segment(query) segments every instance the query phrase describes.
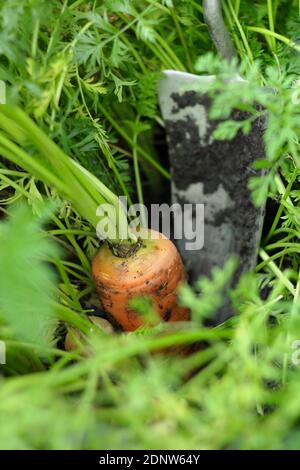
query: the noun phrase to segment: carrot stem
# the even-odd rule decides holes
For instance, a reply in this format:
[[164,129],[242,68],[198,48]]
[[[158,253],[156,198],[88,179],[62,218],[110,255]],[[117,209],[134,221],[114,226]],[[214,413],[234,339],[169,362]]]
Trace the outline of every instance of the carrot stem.
[[[55,187],[60,196],[69,200],[82,217],[89,221],[95,229],[104,216],[110,227],[115,228],[114,236],[105,233],[105,237],[112,245],[129,244],[135,244],[138,238],[129,231],[127,215],[117,196],[90,172],[64,153],[25,113],[18,108],[7,105],[1,105],[0,113],[0,151],[3,156],[24,169],[48,185]],[[38,153],[30,156],[20,147],[29,142],[34,145]],[[105,204],[114,209],[114,217],[102,211],[99,216],[99,208]],[[10,129],[10,124],[13,120],[14,126]]]

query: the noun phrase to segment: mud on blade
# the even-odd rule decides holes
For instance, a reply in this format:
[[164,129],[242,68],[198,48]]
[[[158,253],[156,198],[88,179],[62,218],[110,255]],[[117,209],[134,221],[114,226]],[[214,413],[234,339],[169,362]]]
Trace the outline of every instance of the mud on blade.
[[[185,248],[187,240],[178,240],[177,244],[184,260],[191,282],[201,275],[209,275],[213,266],[223,266],[227,258],[232,254],[237,255],[240,262],[237,277],[244,271],[253,267],[255,263],[263,218],[263,211],[253,206],[248,187],[249,177],[260,173],[252,168],[252,163],[264,155],[263,135],[264,125],[262,121],[256,121],[249,135],[245,136],[240,132],[232,141],[217,141],[211,136],[218,123],[208,119],[210,101],[207,95],[198,92],[200,83],[213,81],[213,76],[200,77],[195,75],[173,71],[165,71],[159,89],[159,101],[166,128],[172,178],[172,201],[180,204],[193,203],[204,203],[204,247],[200,250],[188,252]],[[232,118],[239,121],[247,116],[242,111],[234,111]]]

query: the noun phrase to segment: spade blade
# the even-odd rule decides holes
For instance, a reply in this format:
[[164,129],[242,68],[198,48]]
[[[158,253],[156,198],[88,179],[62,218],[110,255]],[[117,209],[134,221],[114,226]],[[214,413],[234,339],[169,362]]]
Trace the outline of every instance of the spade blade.
[[[239,262],[235,280],[245,271],[255,266],[263,219],[263,209],[254,208],[248,186],[249,177],[261,173],[252,168],[253,161],[264,157],[263,135],[264,127],[264,120],[256,120],[250,133],[246,136],[240,131],[232,141],[218,141],[213,139],[213,132],[220,121],[211,121],[208,117],[211,99],[204,93],[199,92],[201,85],[209,83],[214,80],[214,76],[198,76],[186,73],[173,71],[165,71],[159,85],[159,101],[166,128],[172,180],[172,202],[181,204],[204,204],[204,245],[201,250],[186,250],[188,240],[184,238],[176,241],[186,267],[191,283],[202,275],[210,275],[213,266],[222,267],[230,255],[237,255]],[[235,120],[245,119],[246,113],[235,110],[231,118]],[[219,313],[218,323],[230,315],[228,308]]]

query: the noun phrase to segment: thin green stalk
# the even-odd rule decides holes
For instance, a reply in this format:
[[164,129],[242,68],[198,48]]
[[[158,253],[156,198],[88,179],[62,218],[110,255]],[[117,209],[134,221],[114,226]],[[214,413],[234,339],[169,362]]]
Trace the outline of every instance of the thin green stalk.
[[120,173],[117,168],[115,163],[114,158],[109,148],[103,148],[102,150],[104,155],[106,156],[107,162],[109,166],[113,171],[117,180],[123,195],[126,196],[129,203],[132,206],[133,202],[130,195],[126,185],[123,180]]
[[283,194],[280,206],[279,207],[268,234],[265,240],[266,243],[272,236],[279,222],[281,216],[284,209],[284,205],[283,203],[288,200],[290,192],[294,183],[299,172],[299,170],[295,169],[293,173],[290,181],[288,185]]
[[233,32],[233,39],[237,50],[241,58],[242,57],[244,56],[244,50],[240,39],[234,32],[234,23],[228,7],[224,2],[223,4],[223,8],[225,15],[227,21],[230,27],[230,28]]
[[141,70],[144,74],[147,74],[147,69],[142,60],[139,53],[136,50],[132,44],[128,39],[125,34],[123,34],[121,35],[122,39],[127,46],[136,60]]
[[273,37],[277,39],[288,46],[289,47],[299,52],[300,52],[300,46],[293,41],[282,35],[269,30],[265,28],[249,26],[247,26],[247,30],[259,33],[260,34]]
[[232,5],[230,0],[228,0],[228,4],[231,14],[232,15],[238,29],[248,57],[250,63],[252,63],[254,62],[254,58],[252,52],[245,34],[241,24]]
[[[291,318],[293,318],[297,312],[297,304],[299,303],[300,287],[300,269],[298,272],[298,277],[294,296],[293,303],[291,311]],[[282,384],[286,384],[287,379],[287,375],[289,358],[289,354],[285,352],[284,357],[283,363],[282,378]],[[290,347],[291,339],[291,335],[289,331],[286,336],[286,343],[288,350]]]
[[28,173],[23,171],[17,171],[4,168],[1,168],[0,171],[1,174],[6,175],[14,176],[22,178],[23,177],[29,177]]
[[161,35],[157,34],[156,37],[157,40],[159,44],[163,47],[170,58],[172,59],[176,69],[180,71],[186,71],[185,67],[184,66],[181,62],[180,60],[169,45],[168,44],[163,38]]
[[173,19],[177,32],[185,54],[187,66],[189,72],[193,72],[194,69],[193,64],[189,50],[185,39],[185,35],[183,34],[181,26],[174,9],[171,9],[171,15]]
[[61,320],[62,320],[71,325],[77,328],[81,331],[86,334],[89,334],[91,325],[89,321],[84,317],[80,315],[76,312],[72,310],[68,307],[57,302],[55,302],[53,306],[55,312],[57,317]]
[[64,49],[63,52],[70,50],[72,51],[80,38],[93,24],[92,22],[87,22],[76,35],[72,42],[68,43]]
[[239,16],[240,4],[240,0],[235,0],[235,4],[234,7],[237,18]]
[[[57,19],[56,24],[53,31],[52,30],[50,40],[47,40],[47,56],[49,57],[51,53],[52,46],[56,35],[60,25],[60,19],[61,17],[64,13],[68,3],[68,0],[65,0],[65,1],[59,15],[59,18]],[[73,5],[70,7],[69,7],[70,9]]]
[[[269,26],[270,30],[274,33],[274,20],[272,4],[272,0],[267,0],[268,14]],[[272,51],[275,52],[276,50],[276,39],[275,37],[271,37]]]
[[[127,198],[130,203],[132,203],[128,190],[122,179],[122,178],[115,164],[113,156],[112,156],[109,148],[105,143],[102,147],[97,139],[96,140],[101,150],[105,156],[107,160],[110,167],[115,175],[118,182],[123,193]],[[81,84],[81,79],[79,75],[78,68],[77,66],[76,68],[76,76],[80,93],[84,107],[85,107],[86,111],[92,122],[94,122],[94,119],[91,114],[87,105]]]
[[32,58],[35,58],[36,56],[38,44],[38,38],[40,25],[40,21],[41,20],[37,19],[36,20],[33,32],[31,48],[31,54]]
[[293,285],[288,278],[287,278],[270,258],[268,254],[262,249],[260,249],[259,252],[260,257],[265,261],[266,261],[268,266],[275,275],[290,292],[294,297],[295,294],[295,289]]
[[95,289],[94,284],[93,282],[93,285],[89,286],[84,289],[81,289],[79,293],[78,294],[78,298],[80,301],[80,299],[85,297],[93,293]]
[[[90,276],[89,277],[90,272],[86,272],[86,270],[83,266],[63,260],[62,259],[62,263],[64,267],[65,271],[75,278],[76,278],[86,283],[88,283],[92,280]],[[53,259],[49,258],[49,260],[48,261],[52,263]],[[48,237],[49,232],[45,233]],[[84,274],[79,274],[79,272],[81,272]]]
[[255,269],[256,272],[260,272],[269,262],[269,261],[273,261],[286,255],[291,255],[289,254],[294,253],[299,254],[299,250],[298,248],[294,249],[295,248],[290,248],[288,249],[283,250],[280,252],[276,253],[273,255],[268,257],[268,260],[267,258],[262,262],[257,265]]
[[70,261],[66,260],[63,261],[64,265],[72,267],[72,268],[80,271],[84,273],[85,274],[86,274],[86,270],[82,266]]
[[88,414],[92,412],[94,404],[95,397],[98,387],[99,378],[98,376],[99,372],[95,369],[91,368],[88,374],[88,376],[85,382],[85,386],[78,406],[78,414],[77,418],[81,427],[84,422],[84,420],[89,419]]
[[283,233],[290,233],[291,238],[292,237],[295,237],[300,238],[300,232],[297,230],[289,228],[278,228],[280,229],[276,229],[273,233],[274,236]]
[[[51,370],[52,371],[59,371],[65,368],[68,364],[74,360],[80,360],[80,358],[81,358],[79,353],[74,353],[74,351],[65,351],[59,350],[61,354],[60,355],[59,359],[52,365]],[[82,386],[81,382],[79,382],[81,386]],[[71,354],[71,355],[68,354],[72,353]],[[72,356],[75,355],[75,357]]]
[[[88,259],[86,255],[77,242],[76,239],[73,234],[66,234],[65,236],[69,241],[71,245],[74,249],[77,256],[81,263],[85,268],[87,272],[90,272],[90,264]],[[59,218],[54,214],[52,214],[51,217],[55,224],[62,230],[65,228],[63,224]]]
[[273,243],[266,246],[265,249],[269,251],[269,250],[273,250],[279,248],[298,248],[299,252],[300,250],[300,243],[294,243],[276,242],[278,243]]
[[76,0],[76,1],[69,6],[69,7],[71,10],[75,10],[79,6],[87,0]]
[[99,108],[106,118],[116,130],[132,147],[137,149],[140,155],[142,155],[146,161],[152,165],[160,174],[169,180],[170,176],[169,172],[162,167],[157,161],[146,152],[137,144],[135,144],[133,140],[122,127],[122,126],[118,124],[116,120],[112,117],[110,113],[106,111],[105,107],[100,103],[98,103]]
[[200,387],[209,379],[214,376],[220,371],[221,371],[225,364],[229,363],[232,353],[233,352],[228,349],[223,350],[221,354],[211,361],[201,372],[201,374],[196,374],[194,378],[192,378],[192,383],[193,381],[194,386]]
[[63,265],[60,259],[56,258],[57,259],[53,259],[53,262],[56,266],[59,274],[60,274],[63,284],[66,289],[67,292],[65,292],[66,295],[71,298],[72,302],[72,307],[76,310],[81,311],[82,308],[80,302],[79,302],[77,297],[77,293],[69,278]]
[[161,63],[162,68],[167,69],[176,69],[176,67],[168,55],[165,51],[149,41],[145,43],[147,46],[153,53],[158,59]]
[[[72,269],[71,269],[67,266],[65,264],[62,260],[61,262],[64,267],[65,272],[72,276],[72,277],[81,281],[84,283],[89,283],[90,281],[90,279],[86,277],[86,273],[85,275],[81,275],[76,271]],[[49,259],[49,262],[54,263],[53,259]],[[77,297],[79,294],[80,293],[77,293]]]
[[[172,61],[166,51],[158,47],[156,46],[158,45],[153,44],[149,41],[145,42],[147,46],[154,54],[160,61],[164,68],[176,68],[176,66]],[[127,26],[131,28],[138,37],[137,32],[135,25],[134,27],[134,22],[130,21],[125,15],[119,12],[118,11],[118,15],[127,25]],[[159,37],[158,33],[156,36],[159,41],[158,35]],[[176,62],[178,60],[176,55]],[[165,46],[165,41],[163,41]]]
[[166,14],[169,14],[173,7],[168,7],[163,5],[158,2],[160,1],[150,0],[146,0],[149,4],[160,10]]
[[203,7],[195,0],[190,0],[191,5],[197,10],[201,13],[203,13]]
[[49,233],[56,236],[59,235],[70,235],[68,234],[83,236],[95,236],[95,234],[94,232],[77,229],[52,229],[54,230],[49,230]]
[[[140,175],[138,157],[138,152],[136,147],[138,134],[137,132],[134,132],[133,141],[135,145],[133,149],[133,162],[135,178],[137,191],[138,201],[142,208],[141,214],[140,214],[142,226],[146,228],[146,219],[144,209],[144,202],[143,193]],[[137,123],[139,119],[137,116]]]
[[119,12],[115,13],[126,23],[126,26],[117,31],[116,34],[112,35],[107,39],[102,42],[102,47],[106,46],[107,44],[116,39],[116,37],[123,35],[127,30],[132,29],[135,31],[134,26],[135,23],[141,18],[151,11],[151,6],[153,5],[149,5],[146,9],[133,19],[128,19],[126,16]]
[[[2,180],[6,182],[8,187],[12,187],[15,191],[20,193],[20,197],[25,196],[31,202],[35,202],[35,197],[29,192],[21,185],[19,183],[20,180],[16,182],[8,178],[4,175],[3,176],[2,171],[0,171],[1,179]],[[10,201],[10,197],[9,199],[5,198],[6,204]],[[14,202],[16,199],[16,193],[14,196]],[[0,200],[0,203],[2,203],[5,201]]]
[[[34,349],[44,356],[45,355],[61,356],[68,360],[69,363],[71,359],[70,360],[69,352],[60,349],[44,346],[42,346],[36,343],[34,345]],[[6,340],[6,343],[8,347],[12,347],[17,348],[28,350],[32,353],[33,345],[32,343],[30,343],[22,342],[14,340]],[[39,371],[45,370],[45,367],[41,367]],[[75,354],[76,358],[80,359],[79,355]],[[52,371],[55,365],[54,364],[51,368]],[[70,353],[73,354],[73,352]]]

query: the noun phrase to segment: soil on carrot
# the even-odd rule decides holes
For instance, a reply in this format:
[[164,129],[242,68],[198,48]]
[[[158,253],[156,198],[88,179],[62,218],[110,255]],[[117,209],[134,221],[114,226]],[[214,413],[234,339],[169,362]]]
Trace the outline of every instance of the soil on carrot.
[[[104,307],[126,331],[133,331],[144,324],[144,320],[131,309],[130,302],[134,297],[148,296],[152,299],[153,307],[163,320],[167,311],[171,310],[170,321],[184,321],[189,319],[188,309],[184,309],[177,304],[178,286],[186,279],[184,268],[178,252],[173,244],[164,236],[150,230],[152,238],[145,239],[142,248],[126,259],[114,256],[109,247],[105,243],[92,261],[92,271],[100,301]],[[148,230],[145,231],[149,237]]]

